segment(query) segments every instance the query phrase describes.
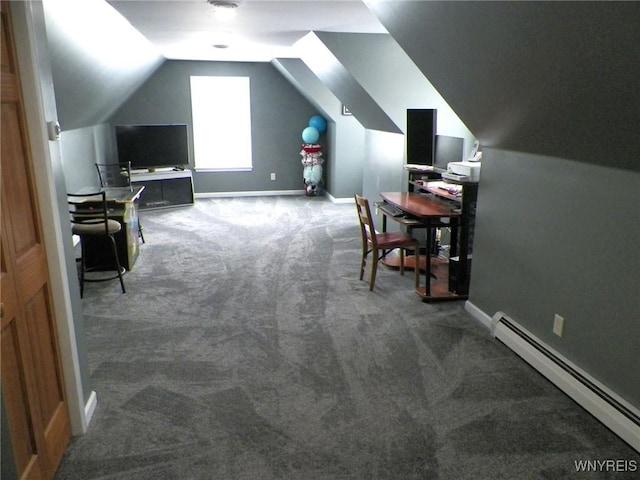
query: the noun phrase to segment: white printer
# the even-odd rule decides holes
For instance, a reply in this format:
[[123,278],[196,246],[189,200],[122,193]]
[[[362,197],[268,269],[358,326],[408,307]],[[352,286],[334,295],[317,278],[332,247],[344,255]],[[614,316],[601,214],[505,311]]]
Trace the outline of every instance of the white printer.
[[446,179],[459,181],[478,182],[480,175],[481,162],[477,161],[463,161],[459,162],[449,162],[447,166],[447,172],[442,174],[442,178]]

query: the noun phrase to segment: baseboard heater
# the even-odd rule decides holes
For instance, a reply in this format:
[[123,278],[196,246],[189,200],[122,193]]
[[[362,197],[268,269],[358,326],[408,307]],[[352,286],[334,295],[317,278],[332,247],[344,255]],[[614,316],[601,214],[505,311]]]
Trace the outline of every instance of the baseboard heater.
[[507,346],[574,400],[608,427],[636,450],[640,452],[640,412],[609,389],[564,358],[502,312],[497,312],[492,318],[491,330],[493,336]]

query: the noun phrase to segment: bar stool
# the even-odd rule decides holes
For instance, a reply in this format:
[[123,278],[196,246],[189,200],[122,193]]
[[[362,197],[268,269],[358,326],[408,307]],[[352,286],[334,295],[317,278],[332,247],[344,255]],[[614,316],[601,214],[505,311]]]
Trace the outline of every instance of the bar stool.
[[[119,279],[123,293],[126,293],[123,277],[124,270],[121,266],[114,235],[122,229],[122,225],[116,220],[109,218],[105,192],[98,192],[85,194],[67,194],[72,233],[80,237],[81,252],[80,261],[80,294],[83,299],[84,282],[98,282]],[[86,264],[86,253],[87,243],[100,238],[107,239],[113,255],[115,275],[96,278],[86,278],[87,269]]]

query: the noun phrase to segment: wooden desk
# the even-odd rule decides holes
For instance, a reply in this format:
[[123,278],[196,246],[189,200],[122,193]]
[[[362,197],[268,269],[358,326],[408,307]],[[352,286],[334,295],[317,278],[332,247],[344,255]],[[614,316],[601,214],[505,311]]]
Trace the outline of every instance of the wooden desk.
[[[385,202],[405,212],[405,217],[388,217],[410,228],[427,228],[425,259],[426,281],[424,287],[420,286],[415,290],[424,301],[443,300],[452,300],[466,298],[466,295],[462,295],[449,291],[448,278],[443,282],[437,282],[431,286],[431,230],[436,227],[449,226],[457,230],[461,212],[457,205],[448,204],[435,198],[412,192],[387,192],[379,194]],[[452,251],[457,252],[457,234],[452,233]],[[442,223],[443,218],[449,219],[451,223]]]
[[[105,192],[110,217],[120,222],[122,226],[121,231],[114,235],[118,252],[119,259],[122,267],[130,272],[139,254],[139,244],[137,202],[145,187],[140,185],[130,189],[129,187],[107,188],[101,189],[97,187],[85,187],[78,191],[79,194],[94,193],[101,190]],[[94,270],[113,270],[115,267],[109,263],[113,255],[109,253],[111,247],[107,244],[108,239],[93,239],[87,246],[85,257],[87,268]]]

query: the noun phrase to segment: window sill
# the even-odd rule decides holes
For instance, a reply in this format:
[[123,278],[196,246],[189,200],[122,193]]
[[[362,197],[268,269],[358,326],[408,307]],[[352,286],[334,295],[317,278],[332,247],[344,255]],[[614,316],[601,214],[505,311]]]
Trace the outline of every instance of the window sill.
[[202,168],[194,167],[196,172],[216,173],[225,172],[249,172],[253,171],[253,167],[248,167],[240,168],[242,167],[219,168]]

